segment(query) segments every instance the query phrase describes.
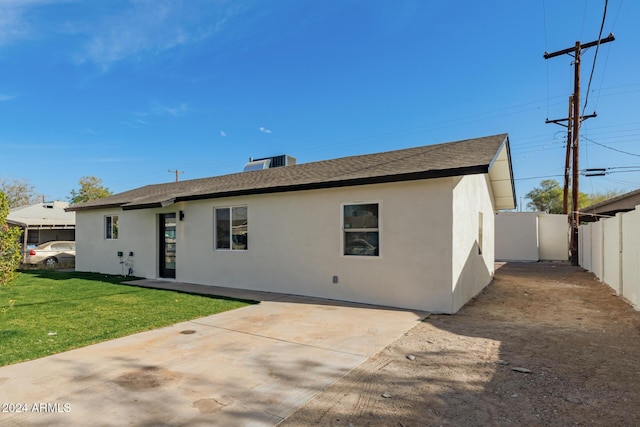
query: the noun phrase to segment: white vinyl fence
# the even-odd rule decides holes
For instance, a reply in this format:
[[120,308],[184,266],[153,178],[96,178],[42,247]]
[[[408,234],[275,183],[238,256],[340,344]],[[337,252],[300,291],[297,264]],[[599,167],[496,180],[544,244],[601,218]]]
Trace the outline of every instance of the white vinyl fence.
[[624,213],[619,213],[614,217],[599,220],[599,221],[579,226],[579,264],[585,269],[594,273],[598,279],[607,284],[618,294],[630,301],[636,310],[640,310],[640,213],[638,205],[635,210]]
[[495,222],[495,259],[499,261],[566,261],[568,257],[568,224],[566,215],[547,214],[540,212],[501,212],[496,215]]

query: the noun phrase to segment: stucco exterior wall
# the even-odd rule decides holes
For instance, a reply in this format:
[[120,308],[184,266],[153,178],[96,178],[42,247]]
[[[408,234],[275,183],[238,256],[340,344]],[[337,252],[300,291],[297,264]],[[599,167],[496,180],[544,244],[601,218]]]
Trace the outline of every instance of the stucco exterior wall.
[[494,273],[494,254],[495,250],[494,239],[495,234],[494,225],[494,211],[488,184],[485,175],[468,175],[454,179],[456,183],[453,190],[452,233],[452,290],[453,296],[451,312],[456,312],[468,301],[479,293],[484,287],[490,283]]
[[[78,249],[76,264],[78,270],[120,274],[123,269],[116,251],[134,252],[132,267],[136,276],[154,278],[158,276],[158,259],[157,217],[159,213],[184,211],[185,219],[177,222],[176,281],[278,292],[447,313],[452,311],[452,191],[454,177],[429,180],[218,199],[189,202],[164,208],[128,211],[116,210],[77,211]],[[343,203],[380,203],[380,257],[358,257],[342,255],[343,232],[341,228]],[[248,209],[248,251],[214,251],[213,211],[215,207],[224,207],[246,205]],[[104,239],[104,215],[119,214],[119,239],[109,241]],[[487,242],[492,232],[492,212],[487,210]],[[338,276],[338,283],[333,283],[333,276]]]

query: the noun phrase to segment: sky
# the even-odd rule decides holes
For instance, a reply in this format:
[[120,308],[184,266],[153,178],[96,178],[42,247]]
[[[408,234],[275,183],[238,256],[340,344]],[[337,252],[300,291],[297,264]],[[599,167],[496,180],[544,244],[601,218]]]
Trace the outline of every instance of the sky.
[[565,55],[545,60],[543,54],[598,40],[606,6],[602,38],[613,32],[617,40],[582,51],[581,94],[583,114],[598,113],[581,124],[580,168],[606,168],[606,176],[579,178],[581,192],[632,191],[640,187],[640,3],[632,0],[527,0],[452,1],[443,0],[0,0],[0,180],[26,179],[47,200],[67,200],[83,176],[96,176],[115,194],[145,185],[175,181],[175,169],[182,180],[241,172],[248,159],[287,154],[301,163],[508,133],[519,209],[526,210],[526,194],[544,179],[563,181],[566,128],[544,121],[568,117],[568,97],[573,91],[573,57]]

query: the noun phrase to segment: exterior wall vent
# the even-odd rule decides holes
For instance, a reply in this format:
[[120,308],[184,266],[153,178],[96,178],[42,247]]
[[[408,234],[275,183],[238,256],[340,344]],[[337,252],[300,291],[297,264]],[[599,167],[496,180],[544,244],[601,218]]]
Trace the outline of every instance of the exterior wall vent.
[[286,155],[280,155],[272,157],[257,159],[250,158],[248,163],[244,167],[243,172],[253,171],[257,170],[261,170],[271,168],[288,166],[296,164],[296,158]]

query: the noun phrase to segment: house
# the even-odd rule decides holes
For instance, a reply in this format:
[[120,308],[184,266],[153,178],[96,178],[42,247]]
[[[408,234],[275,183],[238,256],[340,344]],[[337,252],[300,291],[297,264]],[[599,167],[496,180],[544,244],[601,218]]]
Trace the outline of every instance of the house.
[[20,227],[23,231],[21,238],[21,243],[23,254],[23,262],[26,255],[26,249],[34,247],[42,243],[57,240],[75,240],[75,213],[72,211],[67,212],[68,203],[60,201],[53,201],[24,206],[11,209],[7,217],[7,223],[11,226]]
[[602,218],[614,217],[618,213],[633,211],[640,203],[640,189],[639,189],[612,198],[586,207],[579,210],[580,222],[592,222],[597,221]]
[[345,158],[247,171],[234,174],[142,187],[67,209],[76,213],[77,229],[76,270],[113,274],[130,273],[141,277],[308,296],[444,313],[455,313],[490,282],[494,273],[494,212],[516,207],[508,135],[500,135]]

